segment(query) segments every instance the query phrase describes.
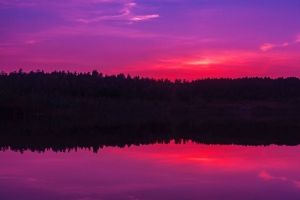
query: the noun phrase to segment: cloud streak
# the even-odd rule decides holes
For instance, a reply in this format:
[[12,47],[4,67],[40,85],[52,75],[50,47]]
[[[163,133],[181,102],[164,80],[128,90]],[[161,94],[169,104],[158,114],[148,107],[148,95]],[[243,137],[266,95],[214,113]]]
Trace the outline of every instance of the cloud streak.
[[298,181],[294,181],[296,180],[289,179],[283,176],[279,177],[274,176],[264,171],[262,171],[259,173],[259,177],[264,180],[273,180],[275,179],[285,181],[289,181],[293,183],[296,187],[300,189],[300,182]]
[[85,19],[81,18],[76,20],[76,21],[81,22],[88,23],[100,21],[105,20],[123,20],[130,21],[131,24],[134,21],[141,21],[156,18],[160,17],[159,16],[158,14],[144,15],[134,15],[132,12],[132,10],[137,4],[133,2],[128,2],[130,3],[125,3],[123,7],[119,12],[119,14],[115,15],[106,15],[93,18],[89,19]]
[[292,44],[294,44],[300,42],[300,34],[295,41],[291,42],[287,42],[280,44],[264,43],[264,44],[260,46],[260,50],[265,51],[267,51],[276,47],[286,47]]
[[[162,59],[158,60],[162,63],[164,63],[170,67],[175,66],[178,68],[178,66],[182,66],[179,68],[186,69],[191,69],[189,68],[196,69],[209,68],[215,66],[223,66],[227,65],[238,66],[245,66],[252,62],[253,60],[257,60],[261,55],[251,52],[226,51],[221,51],[209,52],[201,51],[193,56],[193,55],[182,57],[180,57],[176,56],[176,58]],[[268,59],[268,57],[264,56],[264,59]]]
[[140,12],[144,12],[136,3],[131,0],[88,0],[84,1],[80,0],[70,1],[72,0],[62,1],[47,1],[43,0],[39,1],[35,0],[24,0],[23,2],[13,1],[0,0],[0,5],[2,4],[3,8],[8,7],[19,7],[24,8],[29,7],[38,8],[39,10],[43,10],[47,9],[54,10],[62,15],[65,19],[78,22],[86,23],[90,23],[107,20],[116,20],[129,21],[128,25],[133,22],[147,20],[159,17],[159,14],[154,14],[136,15],[133,11],[133,9],[140,9]]
[[140,16],[136,16],[131,18],[132,21],[139,21],[146,20],[159,17],[159,15],[157,14],[153,14],[155,15],[148,15]]
[[130,2],[131,3],[126,3],[123,8],[119,11],[119,14],[115,15],[106,15],[97,17],[90,19],[84,19],[80,18],[75,21],[87,23],[95,22],[103,20],[116,20],[127,19],[128,17],[131,13],[131,9],[135,6],[136,6],[136,3]]
[[296,42],[300,42],[300,34],[297,38]]

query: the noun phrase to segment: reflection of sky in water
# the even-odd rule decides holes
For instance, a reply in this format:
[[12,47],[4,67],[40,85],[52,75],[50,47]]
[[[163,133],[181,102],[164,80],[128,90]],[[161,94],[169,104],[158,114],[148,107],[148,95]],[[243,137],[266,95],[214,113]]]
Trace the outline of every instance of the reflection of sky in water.
[[244,146],[197,145],[192,143],[178,145],[172,144],[162,145],[135,146],[123,148],[104,148],[96,154],[86,150],[72,151],[68,153],[57,153],[50,151],[43,153],[34,153],[27,151],[23,154],[10,151],[0,152],[0,199],[76,199],[80,200],[107,199],[203,199],[300,199],[300,146],[293,147],[281,146],[258,147]]

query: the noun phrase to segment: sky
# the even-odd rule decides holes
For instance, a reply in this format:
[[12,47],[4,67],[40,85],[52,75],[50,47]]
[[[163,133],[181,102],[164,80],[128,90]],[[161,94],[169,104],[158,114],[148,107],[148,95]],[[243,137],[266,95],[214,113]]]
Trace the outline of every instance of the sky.
[[156,78],[184,78],[188,79],[230,77],[230,78],[259,76],[280,77],[300,76],[300,0],[157,0],[0,0],[0,71],[8,72],[17,71],[21,68],[27,72],[39,69],[48,72],[56,70],[87,72],[95,69],[107,75],[122,73]]

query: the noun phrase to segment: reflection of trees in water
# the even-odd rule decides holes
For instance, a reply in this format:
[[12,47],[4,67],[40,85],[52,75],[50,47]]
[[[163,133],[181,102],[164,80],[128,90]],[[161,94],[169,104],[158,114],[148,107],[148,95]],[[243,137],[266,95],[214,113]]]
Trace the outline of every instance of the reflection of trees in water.
[[[8,121],[1,123],[0,136],[0,145],[2,150],[9,148],[21,152],[28,149],[42,152],[48,149],[55,151],[68,151],[72,149],[83,148],[87,148],[97,152],[99,148],[106,146],[115,146],[122,147],[134,145],[161,143],[168,143],[173,140],[177,143],[181,143],[188,140],[198,143],[213,144],[263,145],[277,144],[278,145],[295,145],[300,144],[300,127],[296,120],[285,121],[283,120],[246,120],[240,119],[212,118],[200,116],[180,115],[180,117],[173,116],[165,117],[161,117],[160,121],[156,118],[144,120],[129,121],[122,123],[122,119],[130,118],[127,116],[120,117],[112,123],[106,125],[100,122],[102,117],[92,116],[73,118],[63,117],[59,118],[55,117],[41,118],[28,120]],[[138,115],[134,119],[143,117]]]

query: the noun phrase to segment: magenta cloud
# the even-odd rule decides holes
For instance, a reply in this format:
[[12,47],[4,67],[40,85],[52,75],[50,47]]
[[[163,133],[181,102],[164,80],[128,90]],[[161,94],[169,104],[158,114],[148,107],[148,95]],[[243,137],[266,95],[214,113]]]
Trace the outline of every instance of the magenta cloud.
[[285,181],[289,181],[293,183],[297,188],[300,188],[300,182],[298,181],[294,181],[296,180],[289,179],[284,176],[278,177],[272,175],[264,171],[262,171],[259,173],[259,177],[264,180],[271,180],[275,179]]
[[135,21],[139,21],[146,20],[154,18],[158,18],[159,16],[158,14],[144,15],[135,15],[132,11],[133,8],[137,6],[137,4],[131,1],[124,3],[122,8],[116,12],[119,14],[111,15],[102,15],[92,18],[87,19],[81,18],[76,20],[76,21],[81,22],[88,23],[100,21],[105,20],[118,20]]
[[267,51],[275,47],[286,47],[292,44],[300,42],[300,36],[298,36],[296,40],[292,42],[286,42],[281,44],[277,44],[265,43],[264,44],[260,46],[260,49],[263,51]]
[[141,13],[141,8],[134,1],[130,0],[79,0],[71,1],[73,0],[61,1],[32,0],[25,0],[21,2],[15,1],[0,0],[0,3],[5,6],[14,7],[34,7],[42,9],[51,9],[56,12],[58,12],[67,19],[74,21],[88,23],[96,22],[106,20],[123,20],[132,22],[146,20],[159,17],[159,14],[152,14],[138,15],[133,12],[134,8],[139,10]]

